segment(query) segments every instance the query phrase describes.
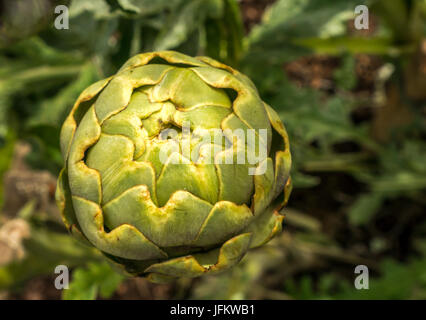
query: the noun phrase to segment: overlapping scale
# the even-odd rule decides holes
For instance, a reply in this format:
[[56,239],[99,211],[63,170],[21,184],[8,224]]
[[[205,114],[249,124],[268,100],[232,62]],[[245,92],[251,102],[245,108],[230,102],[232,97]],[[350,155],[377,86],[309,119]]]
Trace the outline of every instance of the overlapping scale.
[[[291,189],[289,174],[291,160],[287,135],[278,116],[273,109],[262,102],[253,83],[241,73],[207,57],[193,58],[171,51],[140,54],[128,60],[116,75],[93,84],[80,95],[61,131],[61,150],[66,164],[58,180],[57,199],[65,224],[72,233],[103,251],[109,259],[133,275],[148,275],[152,281],[162,281],[181,276],[190,277],[224,270],[236,264],[250,247],[262,245],[280,231],[283,217],[275,210],[281,207],[279,194],[283,193],[285,202]],[[250,151],[259,156],[261,148],[266,149],[267,157],[251,164]],[[166,139],[162,136],[166,129],[174,132]],[[247,138],[253,128],[255,132],[252,140]],[[239,131],[245,138],[232,134]],[[265,136],[259,133],[265,129]]]

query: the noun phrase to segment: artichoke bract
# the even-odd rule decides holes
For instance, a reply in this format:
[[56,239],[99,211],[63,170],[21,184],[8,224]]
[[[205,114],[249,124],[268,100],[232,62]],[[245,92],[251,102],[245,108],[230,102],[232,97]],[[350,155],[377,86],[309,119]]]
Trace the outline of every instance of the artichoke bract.
[[263,245],[281,230],[283,217],[280,212],[287,200],[291,189],[290,173],[291,159],[287,133],[277,113],[261,99],[253,83],[241,73],[208,57],[192,57],[172,51],[139,54],[129,59],[115,75],[95,83],[82,92],[62,127],[60,139],[62,153],[65,165],[59,176],[56,196],[65,224],[72,234],[97,248],[126,274],[147,277],[156,283],[178,277],[193,277],[223,271],[237,264],[249,249]]

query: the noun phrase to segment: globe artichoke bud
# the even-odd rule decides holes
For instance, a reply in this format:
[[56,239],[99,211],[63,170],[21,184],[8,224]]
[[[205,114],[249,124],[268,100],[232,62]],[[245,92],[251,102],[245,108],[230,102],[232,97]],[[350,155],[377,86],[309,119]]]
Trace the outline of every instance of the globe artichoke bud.
[[261,99],[254,85],[247,77],[230,67],[206,57],[193,58],[176,52],[165,51],[140,54],[128,60],[115,75],[91,85],[80,95],[61,130],[61,149],[65,165],[58,178],[57,199],[65,224],[72,234],[96,247],[111,261],[126,273],[135,276],[147,276],[150,280],[158,282],[180,277],[193,277],[220,272],[237,264],[249,249],[263,245],[281,230],[283,217],[280,212],[287,200],[291,189],[290,171],[291,159],[287,133],[277,113]]

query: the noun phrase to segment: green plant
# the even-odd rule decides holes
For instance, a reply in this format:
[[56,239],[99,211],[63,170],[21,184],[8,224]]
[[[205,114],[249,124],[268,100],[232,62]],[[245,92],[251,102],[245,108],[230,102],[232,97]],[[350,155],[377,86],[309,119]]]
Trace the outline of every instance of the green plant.
[[[284,222],[286,232],[258,250],[251,250],[237,266],[216,276],[176,281],[171,298],[187,297],[197,299],[258,299],[421,298],[424,294],[424,261],[426,226],[425,221],[426,169],[424,159],[426,155],[424,110],[425,102],[425,53],[424,49],[426,0],[286,0],[248,1],[226,0],[26,0],[14,1],[0,0],[0,178],[9,176],[8,170],[22,164],[13,155],[13,149],[24,141],[31,143],[32,150],[25,158],[28,170],[47,169],[57,176],[63,165],[59,144],[60,127],[78,96],[89,85],[114,73],[130,57],[140,52],[175,50],[193,56],[207,55],[240,70],[253,80],[263,100],[273,107],[285,123],[292,146],[292,181],[294,188]],[[0,291],[24,292],[28,281],[53,272],[55,265],[65,264],[75,272],[69,292],[64,292],[63,298],[108,298],[119,281],[105,283],[107,277],[115,277],[97,249],[80,245],[56,224],[56,215],[37,210],[37,198],[31,200],[35,211],[31,220],[31,237],[23,242],[25,258],[0,267]],[[363,263],[371,269],[370,290],[358,291],[353,288],[353,267]],[[54,29],[55,4],[65,4],[69,7],[70,30]],[[368,5],[370,16],[369,30],[354,30],[355,7],[361,4]],[[14,182],[0,187],[0,204],[4,189],[7,198]],[[5,200],[5,215],[0,212],[0,222],[12,212]],[[242,19],[248,29],[244,36]],[[23,197],[22,206],[30,199]]]
[[92,262],[83,268],[76,268],[73,272],[71,281],[68,289],[63,291],[62,298],[65,300],[90,300],[95,299],[98,295],[103,298],[110,298],[114,293],[118,286],[122,283],[125,278],[116,272],[104,261],[99,263]]
[[[235,0],[160,0],[154,2],[145,0],[100,0],[89,2],[82,0],[63,1],[51,0],[25,0],[14,2],[0,0],[0,118],[0,148],[12,145],[14,140],[26,140],[32,144],[31,165],[36,168],[47,169],[56,175],[62,165],[58,148],[60,126],[79,93],[90,84],[117,70],[129,57],[139,52],[175,49],[190,55],[206,55],[234,66],[238,65],[243,51],[242,44],[243,32],[240,14]],[[69,6],[69,25],[73,27],[65,31],[53,28],[54,9],[57,4]],[[2,151],[1,165],[11,162],[11,154]]]
[[[92,85],[81,94],[64,124],[61,133],[61,148],[65,164],[58,181],[57,200],[67,227],[75,236],[88,241],[129,274],[147,276],[153,281],[162,281],[177,277],[191,277],[222,271],[235,265],[249,249],[264,244],[280,231],[283,217],[279,211],[288,199],[291,187],[289,174],[291,161],[288,138],[284,126],[275,111],[261,100],[252,82],[238,71],[207,57],[194,58],[172,51],[141,54],[129,59],[115,75]],[[163,133],[170,134],[174,139],[164,139]],[[252,161],[253,156],[260,157],[258,161]],[[265,157],[260,156],[265,149]],[[277,197],[284,192],[284,197]]]

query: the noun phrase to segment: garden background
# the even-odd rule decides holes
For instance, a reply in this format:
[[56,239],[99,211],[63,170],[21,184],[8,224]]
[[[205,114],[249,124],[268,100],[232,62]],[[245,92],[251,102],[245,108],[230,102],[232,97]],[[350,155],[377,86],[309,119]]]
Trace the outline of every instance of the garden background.
[[[0,206],[0,299],[346,299],[426,299],[426,0],[420,0],[117,0],[67,1],[45,0],[0,0]],[[127,279],[113,271],[97,252],[74,241],[64,227],[54,200],[56,177],[62,165],[59,147],[59,130],[64,119],[81,91],[95,81],[113,74],[131,55],[155,50],[175,50],[191,55],[206,55],[230,65],[248,75],[258,87],[261,97],[278,112],[289,133],[293,161],[292,176],[294,188],[287,207],[282,211],[285,215],[283,232],[264,247],[251,251],[236,268],[222,274],[158,285],[141,278]],[[54,288],[55,267],[62,264],[72,269],[70,289],[61,291]],[[369,290],[357,290],[354,286],[356,265],[366,265],[369,269]],[[54,26],[56,5],[66,5],[69,9],[69,29],[58,30]],[[354,28],[355,7],[359,5],[367,5],[369,12],[368,30]]]

